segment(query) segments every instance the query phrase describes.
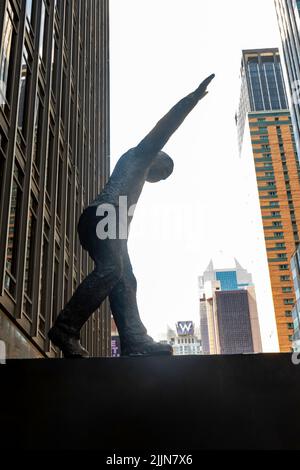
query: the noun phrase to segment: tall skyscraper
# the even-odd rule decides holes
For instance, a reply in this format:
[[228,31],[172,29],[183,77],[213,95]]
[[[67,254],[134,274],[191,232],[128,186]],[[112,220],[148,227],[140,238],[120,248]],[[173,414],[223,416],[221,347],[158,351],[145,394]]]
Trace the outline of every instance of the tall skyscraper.
[[294,127],[295,138],[298,152],[298,156],[300,156],[300,0],[275,0],[275,4],[282,42],[282,46],[286,73],[287,78],[291,113]]
[[[295,300],[295,296],[290,267],[290,260],[299,241],[300,217],[300,169],[297,154],[290,112],[288,106],[279,53],[278,49],[243,50],[241,73],[242,82],[241,99],[237,120],[240,149],[241,153],[248,153],[247,141],[249,141],[249,151],[253,156],[267,253],[277,327],[280,350],[285,353],[291,350],[293,335],[292,308]],[[253,197],[257,194],[253,187]],[[249,154],[242,157],[247,158]]]
[[[108,0],[1,0],[0,5],[0,222],[0,339],[6,341],[8,357],[34,357],[58,354],[50,345],[46,334],[56,316],[75,288],[94,266],[85,251],[81,249],[76,231],[76,224],[83,209],[102,188],[109,175],[109,105]],[[102,315],[94,315],[82,332],[82,341],[92,355],[110,355],[110,315],[107,303],[102,309]]]
[[255,290],[252,281],[252,276],[235,260],[236,265],[234,269],[215,269],[212,260],[203,275],[199,277],[200,299],[200,324],[202,347],[202,351],[204,355],[215,354],[228,354],[257,353],[262,351],[259,323],[256,303]]

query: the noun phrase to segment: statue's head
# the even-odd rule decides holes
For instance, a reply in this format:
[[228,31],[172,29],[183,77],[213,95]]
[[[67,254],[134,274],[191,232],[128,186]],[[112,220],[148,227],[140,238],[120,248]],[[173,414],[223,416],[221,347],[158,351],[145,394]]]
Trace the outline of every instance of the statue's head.
[[160,150],[157,155],[150,168],[148,172],[146,180],[150,183],[155,183],[159,181],[167,179],[172,173],[174,168],[174,164],[172,159],[164,152]]

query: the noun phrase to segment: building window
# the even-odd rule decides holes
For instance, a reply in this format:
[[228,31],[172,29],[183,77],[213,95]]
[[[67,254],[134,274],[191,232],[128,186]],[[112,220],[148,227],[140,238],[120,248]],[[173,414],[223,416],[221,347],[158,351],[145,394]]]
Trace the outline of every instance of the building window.
[[30,30],[32,26],[33,18],[33,0],[26,0],[26,24],[29,29]]
[[18,123],[18,128],[24,140],[26,141],[28,124],[28,102],[30,82],[32,60],[28,50],[26,43],[24,46],[22,59],[21,74],[20,88],[19,95]]
[[66,39],[66,43],[68,43],[68,40],[70,31],[70,27],[68,19],[71,15],[72,14],[71,11],[70,4],[69,0],[67,0],[65,3],[65,20],[64,31],[64,35]]
[[68,100],[67,97],[68,89],[67,78],[65,70],[63,72],[62,84],[61,103],[61,117],[63,125],[64,127],[63,128],[64,130],[67,124],[67,105]]
[[63,174],[62,176],[63,170],[63,161],[61,155],[59,156],[58,173],[58,178],[57,191],[56,210],[57,215],[60,221],[61,217],[62,203],[62,193],[63,189],[62,187],[63,179],[62,181]]
[[284,304],[287,305],[294,305],[294,299],[284,299]]
[[10,205],[9,228],[8,243],[6,257],[6,268],[7,272],[5,286],[8,291],[14,296],[15,294],[17,267],[18,243],[19,239],[20,217],[22,197],[22,191],[24,176],[23,172],[16,160],[15,164]]
[[69,169],[68,173],[67,186],[67,199],[66,204],[67,202],[66,213],[66,236],[68,240],[70,240],[70,236],[72,232],[73,221],[72,217],[71,208],[72,207],[71,200],[72,195],[71,190],[72,189],[71,182],[71,173]]
[[288,328],[288,329],[292,329],[293,331],[294,327],[294,324],[293,323],[289,323],[287,324]]
[[45,1],[43,0],[41,2],[41,11],[40,15],[41,19],[40,26],[39,47],[39,58],[41,62],[45,63],[44,61],[46,53],[46,49],[47,29],[47,25],[48,13],[46,10]]
[[33,161],[35,166],[34,171],[35,169],[34,175],[37,182],[39,179],[40,168],[41,154],[41,141],[42,135],[43,115],[44,107],[38,92],[36,99],[35,114],[34,124],[33,147]]
[[292,312],[290,311],[285,311],[285,317],[289,317],[287,318],[292,317]]
[[279,265],[279,269],[282,271],[287,270],[289,270],[289,265],[285,264],[283,265]]
[[68,300],[69,294],[68,296],[69,284],[69,266],[66,262],[65,264],[65,268],[64,283],[64,304],[66,304]]
[[10,2],[8,0],[7,8],[5,14],[3,28],[2,46],[0,54],[0,105],[3,106],[7,103],[6,102],[10,103],[10,94],[11,88],[13,84],[12,73],[14,62],[15,53],[16,37],[15,14]]
[[290,276],[282,276],[281,275],[280,280],[284,282],[285,281],[290,281]]
[[52,165],[53,161],[54,143],[54,134],[51,126],[49,126],[48,145],[47,160],[46,181],[46,187],[48,198],[51,193],[52,181]]
[[[25,283],[24,287],[25,293],[30,300],[32,299],[33,289],[33,283],[35,254],[36,230],[37,214],[37,210],[38,204],[35,195],[31,194],[30,204],[28,225],[27,234],[26,253],[25,266]],[[28,311],[26,312],[29,316],[32,313]]]
[[269,145],[262,145],[261,147],[263,151],[263,152],[267,152],[271,151],[271,149]]
[[53,35],[52,50],[52,60],[51,67],[52,87],[52,91],[54,95],[55,96],[56,96],[57,78],[58,69],[58,65],[59,45],[58,47],[59,40],[55,31],[54,31]]
[[42,258],[41,276],[40,293],[40,297],[39,320],[39,330],[41,334],[45,337],[45,320],[47,312],[49,308],[47,296],[47,280],[48,258],[48,254],[49,242],[48,238],[44,235],[43,239]]
[[4,186],[4,177],[5,165],[6,161],[5,157],[7,146],[8,141],[6,136],[4,132],[0,126],[0,208],[3,194]]
[[56,245],[54,263],[53,285],[52,304],[52,325],[55,321],[58,313],[58,311],[60,308],[60,304],[58,295],[59,293],[59,286],[58,282],[59,278],[59,249],[57,245],[56,243]]
[[288,293],[293,292],[293,289],[290,287],[283,287],[282,290],[283,293]]
[[60,15],[61,15],[61,11],[63,6],[63,4],[62,0],[54,0],[54,7],[56,11],[57,14]]

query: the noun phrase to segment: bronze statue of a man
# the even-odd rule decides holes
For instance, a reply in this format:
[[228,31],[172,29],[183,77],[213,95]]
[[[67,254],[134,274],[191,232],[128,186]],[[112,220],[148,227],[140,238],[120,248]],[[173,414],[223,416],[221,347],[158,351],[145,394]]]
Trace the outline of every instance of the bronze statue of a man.
[[[80,218],[78,226],[78,233],[81,244],[95,262],[95,268],[83,281],[58,316],[48,335],[53,344],[60,348],[65,357],[88,357],[88,352],[80,345],[80,330],[95,310],[99,308],[104,299],[109,295],[111,310],[120,335],[121,354],[126,356],[149,355],[172,355],[171,345],[157,343],[149,336],[140,318],[136,297],[137,284],[132,270],[127,247],[127,236],[120,236],[122,221],[119,204],[121,198],[126,196],[128,207],[134,206],[137,202],[146,181],[153,183],[168,178],[173,171],[173,161],[162,149],[173,134],[196,105],[207,93],[207,87],[215,75],[211,75],[193,92],[180,101],[161,119],[150,133],[135,147],[126,152],[118,161],[112,174],[100,195],[85,209]],[[118,229],[113,237],[98,237],[97,225],[106,215],[105,209],[110,205],[115,209],[118,222]],[[130,225],[133,213],[127,216],[126,225]]]

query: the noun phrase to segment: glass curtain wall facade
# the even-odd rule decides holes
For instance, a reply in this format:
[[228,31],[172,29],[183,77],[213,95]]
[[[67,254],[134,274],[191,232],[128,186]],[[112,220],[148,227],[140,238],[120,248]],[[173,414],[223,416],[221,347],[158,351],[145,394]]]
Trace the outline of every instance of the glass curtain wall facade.
[[275,4],[280,32],[282,41],[282,48],[286,72],[291,111],[298,154],[300,156],[300,0],[275,0]]
[[243,51],[243,55],[241,69],[241,89],[239,109],[236,118],[238,129],[239,150],[241,154],[242,149],[244,132],[245,132],[247,114],[252,111],[272,111],[288,109],[288,101],[286,93],[279,51],[280,50],[276,49],[252,50],[247,50]]
[[291,267],[294,286],[295,290],[296,302],[292,311],[294,327],[293,348],[295,352],[300,352],[300,245],[292,257],[291,263]]
[[[86,253],[81,249],[76,231],[77,222],[83,209],[100,191],[109,176],[109,57],[108,0],[1,0],[0,5],[0,221],[0,339],[6,340],[9,357],[57,355],[51,347],[46,334],[61,308],[84,277],[94,268]],[[98,314],[94,315],[82,332],[82,341],[93,356],[110,355],[110,315],[107,302]]]

